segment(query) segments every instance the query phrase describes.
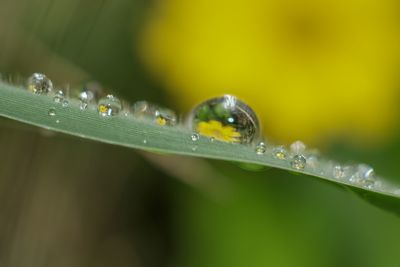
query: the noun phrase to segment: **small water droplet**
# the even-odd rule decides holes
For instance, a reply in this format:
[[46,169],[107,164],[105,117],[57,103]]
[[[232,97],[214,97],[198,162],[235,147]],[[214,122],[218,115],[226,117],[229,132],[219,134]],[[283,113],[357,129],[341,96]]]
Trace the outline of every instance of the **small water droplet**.
[[200,138],[199,134],[197,133],[193,133],[191,136],[191,140],[194,142],[198,141]]
[[293,142],[290,146],[290,150],[294,155],[298,155],[303,154],[306,148],[305,144],[303,142],[299,141],[297,141]]
[[163,108],[155,104],[150,103],[146,101],[136,101],[132,107],[132,113],[134,117],[138,119],[149,120],[153,121],[161,126],[171,126],[176,125],[177,121],[177,117],[175,113],[171,109]]
[[58,90],[55,94],[53,98],[53,101],[56,103],[61,103],[64,99],[65,95],[63,91],[62,90]]
[[376,176],[374,171],[373,168],[368,165],[364,164],[359,164],[357,167],[356,172],[350,177],[349,181],[353,183],[358,184],[364,187],[371,189],[373,188],[376,181]]
[[80,110],[86,110],[88,107],[88,103],[86,102],[81,101],[80,104],[79,108],[80,106]]
[[255,152],[256,150],[256,154],[261,155],[263,155],[266,151],[267,148],[265,143],[264,142],[260,142],[256,145]]
[[48,111],[48,115],[51,116],[55,116],[56,114],[56,109],[54,108],[50,108]]
[[55,122],[56,122],[57,124],[61,122],[60,121],[58,118]]
[[291,163],[291,167],[297,170],[303,170],[305,167],[307,162],[306,158],[302,155],[296,155],[292,158]]
[[215,140],[215,138],[214,137],[210,137],[209,139],[211,143],[212,141],[212,144]]
[[101,98],[104,96],[104,92],[102,87],[101,84],[95,81],[91,81],[86,83],[81,91],[79,92],[78,97],[81,103],[80,104],[80,108],[81,110],[85,110],[87,109],[89,104],[92,103],[96,103]]
[[82,90],[79,94],[79,99],[84,102],[89,103],[94,103],[104,96],[104,92],[102,87],[101,84],[95,81],[90,81],[85,84]]
[[362,180],[361,181],[361,185],[366,188],[371,189],[373,189],[375,186],[375,181],[371,179],[364,179]]
[[147,140],[145,138],[143,141],[143,144],[147,144]]
[[28,78],[27,85],[28,90],[36,94],[47,94],[52,91],[53,87],[52,81],[46,77],[47,76],[41,73],[34,73]]
[[272,152],[273,157],[280,160],[285,160],[287,157],[287,150],[282,146],[277,146],[279,147],[275,147]]
[[332,174],[335,179],[341,179],[345,177],[345,172],[344,168],[340,165],[335,165],[332,170]]
[[192,111],[188,119],[189,124],[192,129],[200,134],[208,137],[212,137],[217,140],[225,142],[230,142],[248,144],[250,143],[260,135],[260,128],[258,119],[254,111],[246,104],[232,95],[223,95],[225,96],[210,99],[195,107]]
[[117,98],[112,95],[107,95],[107,96],[99,100],[98,107],[98,111],[101,116],[106,117],[114,116],[118,114],[120,112],[121,108],[121,103],[118,98]]
[[193,152],[197,150],[197,146],[194,146],[191,148]]
[[126,100],[121,100],[122,110],[121,109],[121,114],[126,117],[128,117],[130,114],[130,103]]
[[62,107],[68,107],[69,105],[69,101],[65,99],[62,101]]
[[311,155],[307,156],[306,160],[307,162],[307,166],[309,166],[313,171],[314,169],[314,171],[318,169],[320,165],[320,156],[316,154]]

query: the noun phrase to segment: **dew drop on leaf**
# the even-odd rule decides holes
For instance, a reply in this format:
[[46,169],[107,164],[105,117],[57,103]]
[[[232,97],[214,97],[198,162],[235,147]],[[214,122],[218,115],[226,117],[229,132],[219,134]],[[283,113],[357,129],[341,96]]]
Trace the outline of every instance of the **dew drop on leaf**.
[[78,97],[81,102],[80,104],[80,108],[81,110],[85,110],[87,109],[89,104],[92,103],[96,103],[104,96],[104,92],[102,87],[100,83],[93,81],[86,83],[83,88],[79,93]]
[[53,101],[56,103],[62,103],[62,102],[64,99],[65,95],[63,91],[62,90],[58,90],[55,94],[53,98]]
[[351,176],[349,180],[351,182],[367,188],[372,189],[373,188],[376,181],[376,176],[373,168],[368,165],[364,164],[359,164],[357,167],[356,172],[352,175]]
[[302,155],[296,155],[292,158],[291,163],[291,167],[297,170],[303,170],[305,167],[307,162],[305,157]]
[[307,165],[308,166],[313,170],[317,170],[320,164],[320,159],[319,155],[314,155],[314,154],[312,155],[308,155],[306,159]]
[[81,101],[80,105],[79,106],[80,110],[86,110],[88,107],[88,103],[86,102]]
[[290,146],[290,151],[294,154],[296,155],[303,154],[306,148],[305,144],[303,142],[299,141],[297,141],[293,142]]
[[334,166],[333,166],[332,170],[332,174],[335,179],[343,179],[345,176],[345,171],[344,167],[343,167],[340,165],[336,165]]
[[191,140],[194,142],[198,141],[200,138],[199,134],[197,133],[193,133],[191,136]]
[[172,110],[158,106],[158,105],[150,103],[146,101],[139,101],[134,103],[132,107],[132,113],[135,118],[144,120],[153,121],[157,124],[161,126],[171,126],[176,125],[177,121],[177,116]]
[[107,95],[107,96],[99,100],[98,107],[98,111],[100,115],[104,117],[108,117],[117,115],[120,111],[122,107],[121,108],[121,103],[119,99],[112,95]]
[[52,81],[46,77],[47,76],[41,73],[34,73],[28,78],[27,85],[27,89],[32,92],[36,94],[47,94],[52,91],[53,87]]
[[260,127],[258,118],[254,111],[246,104],[232,95],[223,95],[225,96],[210,99],[200,104],[193,109],[189,116],[188,121],[189,125],[193,131],[195,131],[204,136],[211,137],[219,141],[248,144],[260,136]]
[[48,115],[53,117],[54,116],[56,115],[56,109],[54,108],[50,108],[48,111]]
[[68,107],[69,105],[69,101],[65,99],[62,101],[62,107]]
[[273,157],[280,160],[285,160],[287,157],[287,150],[282,146],[277,146],[279,147],[275,147],[272,151]]
[[261,155],[263,155],[265,153],[267,148],[265,143],[263,142],[259,142],[256,146],[255,150],[256,154]]

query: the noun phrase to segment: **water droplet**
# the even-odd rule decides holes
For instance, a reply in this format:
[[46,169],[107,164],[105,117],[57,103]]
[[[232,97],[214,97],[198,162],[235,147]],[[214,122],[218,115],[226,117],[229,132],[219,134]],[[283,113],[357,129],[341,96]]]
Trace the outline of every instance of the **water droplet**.
[[303,170],[305,167],[307,162],[306,158],[302,155],[295,155],[292,159],[291,163],[291,167],[297,170]]
[[199,134],[197,133],[193,133],[191,136],[191,140],[195,142],[199,140],[200,138]]
[[375,186],[375,181],[371,179],[364,179],[361,181],[361,185],[364,187],[369,189],[373,189]]
[[191,148],[193,152],[197,150],[197,146],[194,146]]
[[314,169],[314,171],[318,169],[320,165],[320,159],[319,155],[314,154],[312,155],[307,156],[306,160],[307,164],[307,166],[309,166],[313,171]]
[[62,90],[58,90],[55,94],[53,98],[53,101],[56,103],[61,103],[64,99],[65,95],[63,91]]
[[139,101],[134,103],[132,107],[132,113],[134,117],[138,119],[149,120],[155,121],[158,125],[165,126],[174,126],[177,122],[177,117],[175,113],[171,110],[166,108],[159,107],[158,105],[153,104],[146,101]]
[[52,81],[45,76],[44,74],[38,73],[34,73],[33,75],[28,78],[27,85],[28,90],[36,94],[47,94],[52,91],[53,87]]
[[349,180],[350,182],[355,183],[367,188],[372,189],[374,186],[376,178],[375,172],[374,172],[373,168],[368,165],[364,164],[359,164],[357,167],[356,172],[352,175],[351,176]]
[[86,102],[81,101],[79,108],[80,106],[80,110],[86,110],[88,107],[88,103]]
[[112,95],[107,95],[107,96],[99,100],[98,107],[98,111],[101,116],[105,117],[114,116],[118,114],[120,112],[121,108],[121,104],[118,98],[117,98]]
[[274,158],[281,160],[285,160],[287,157],[287,150],[282,146],[277,146],[279,147],[275,147],[272,152]]
[[168,125],[169,126],[175,125],[176,123],[176,118],[175,114],[169,114],[166,112],[162,112],[164,111],[157,110],[155,119],[156,123],[162,126]]
[[227,95],[215,98],[205,101],[193,109],[188,119],[189,124],[192,129],[200,134],[208,137],[212,137],[220,141],[229,142],[234,142],[246,144],[250,143],[260,135],[260,128],[258,119],[254,111],[246,104],[235,97],[230,95]]
[[101,84],[95,81],[91,81],[86,83],[81,91],[79,92],[78,97],[81,102],[80,104],[80,108],[81,110],[85,110],[87,109],[89,104],[91,103],[95,103],[101,98],[104,96],[104,92],[102,87]]
[[293,142],[290,146],[290,150],[293,154],[298,155],[303,154],[306,148],[305,144],[303,142],[299,141],[297,141]]
[[259,142],[256,147],[255,149],[256,153],[256,154],[261,155],[263,155],[265,153],[267,148],[265,143],[263,142]]
[[130,104],[129,102],[125,100],[121,100],[122,109],[121,112],[123,116],[128,117],[130,114]]
[[335,179],[341,179],[345,177],[345,172],[344,168],[340,165],[335,165],[332,170],[332,174]]
[[143,144],[147,144],[147,140],[145,138],[143,141]]
[[54,108],[50,108],[48,111],[48,115],[51,116],[55,116],[56,114],[56,109]]
[[57,124],[61,122],[60,121],[58,118],[56,121]]
[[104,91],[100,83],[99,83],[95,81],[90,81],[85,84],[82,90],[79,94],[79,99],[84,102],[89,103],[94,103],[104,96]]
[[62,101],[62,107],[68,107],[69,105],[69,101],[65,99]]

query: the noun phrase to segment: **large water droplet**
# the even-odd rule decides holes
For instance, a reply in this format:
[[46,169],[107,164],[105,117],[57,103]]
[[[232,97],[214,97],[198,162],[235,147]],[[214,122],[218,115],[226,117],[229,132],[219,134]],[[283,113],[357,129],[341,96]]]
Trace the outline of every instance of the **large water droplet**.
[[259,121],[254,111],[246,104],[235,97],[230,95],[227,95],[211,99],[202,103],[193,109],[188,119],[189,124],[192,129],[200,134],[220,141],[229,142],[234,142],[246,144],[250,143],[260,135],[260,130]]
[[267,147],[265,143],[264,142],[260,142],[256,145],[255,152],[256,150],[256,154],[261,155],[263,155],[266,151]]
[[112,95],[107,95],[107,96],[99,100],[98,107],[98,111],[101,116],[107,117],[116,115],[120,112],[121,108],[121,103],[118,98],[117,98]]
[[52,81],[46,77],[46,75],[39,73],[34,73],[33,75],[28,78],[27,85],[28,90],[36,94],[47,94],[52,91],[53,87]]
[[150,103],[146,101],[139,101],[134,103],[132,107],[132,113],[134,117],[138,119],[149,120],[153,121],[158,124],[162,126],[174,126],[177,122],[177,117],[175,113],[171,110],[166,108],[163,108],[157,105]]
[[297,170],[303,170],[305,167],[307,162],[305,157],[302,155],[296,155],[292,158],[291,163],[291,167]]

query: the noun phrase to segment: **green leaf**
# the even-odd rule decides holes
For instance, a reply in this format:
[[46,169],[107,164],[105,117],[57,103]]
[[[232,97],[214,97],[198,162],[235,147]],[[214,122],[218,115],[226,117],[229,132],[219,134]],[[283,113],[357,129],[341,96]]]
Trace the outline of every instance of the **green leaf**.
[[[28,91],[1,82],[0,87],[0,115],[12,119],[44,128],[101,142],[133,148],[158,152],[232,161],[244,164],[253,164],[282,169],[315,177],[351,189],[371,202],[400,215],[400,196],[397,188],[383,181],[381,186],[370,189],[359,184],[351,183],[347,180],[340,180],[306,166],[305,170],[296,170],[291,168],[289,160],[280,160],[273,157],[271,151],[267,151],[264,155],[257,155],[253,146],[225,143],[216,141],[212,142],[207,138],[201,138],[195,142],[191,140],[191,131],[182,126],[169,127],[157,125],[151,122],[141,121],[129,116],[122,115],[111,117],[105,117],[99,116],[96,106],[91,106],[86,110],[80,110],[78,100],[69,98],[69,105],[65,108],[59,103],[55,103],[51,97],[42,95],[35,95]],[[56,114],[52,116],[48,115],[50,109],[54,109]]]

